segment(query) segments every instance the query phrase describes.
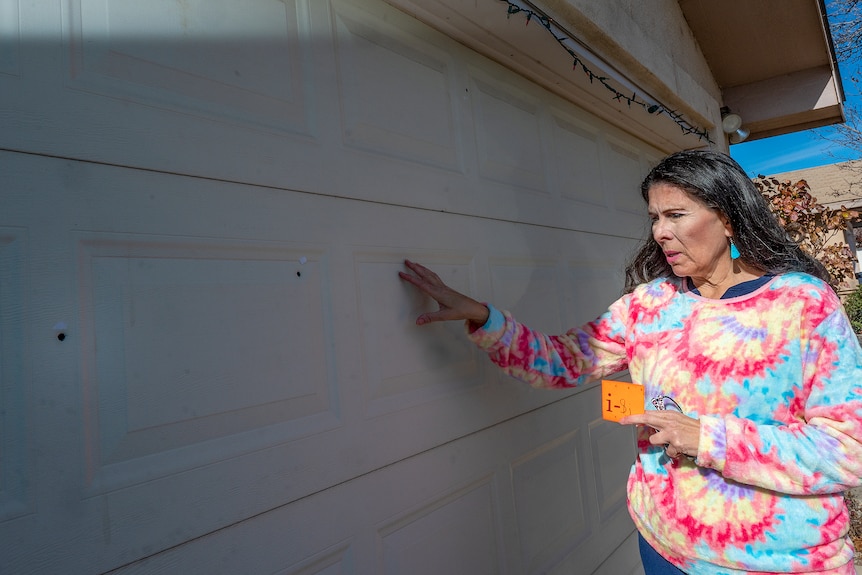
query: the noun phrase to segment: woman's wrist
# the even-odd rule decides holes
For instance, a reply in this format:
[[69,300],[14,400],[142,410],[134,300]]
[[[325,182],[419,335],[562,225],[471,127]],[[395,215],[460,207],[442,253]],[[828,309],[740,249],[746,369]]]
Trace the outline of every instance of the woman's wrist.
[[483,327],[487,323],[490,316],[490,311],[487,305],[477,302],[477,306],[475,309],[475,313],[471,313],[467,319],[468,325],[468,331],[471,333]]
[[483,326],[487,322],[490,315],[490,311],[486,305],[478,302],[477,303],[476,313],[475,316],[470,318],[471,323],[477,324],[479,327]]

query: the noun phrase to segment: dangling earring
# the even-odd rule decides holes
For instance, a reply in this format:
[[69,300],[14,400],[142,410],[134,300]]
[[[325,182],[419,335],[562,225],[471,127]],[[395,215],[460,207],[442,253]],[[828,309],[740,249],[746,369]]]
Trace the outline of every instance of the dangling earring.
[[736,260],[740,257],[740,253],[738,249],[734,243],[732,238],[730,238],[730,255],[732,260]]

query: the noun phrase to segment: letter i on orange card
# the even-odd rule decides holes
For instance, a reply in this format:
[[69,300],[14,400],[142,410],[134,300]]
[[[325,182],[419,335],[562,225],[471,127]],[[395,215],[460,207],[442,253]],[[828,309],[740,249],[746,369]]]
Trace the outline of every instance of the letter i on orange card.
[[602,380],[602,415],[605,420],[618,421],[624,416],[643,413],[645,399],[644,386],[626,382],[610,380]]

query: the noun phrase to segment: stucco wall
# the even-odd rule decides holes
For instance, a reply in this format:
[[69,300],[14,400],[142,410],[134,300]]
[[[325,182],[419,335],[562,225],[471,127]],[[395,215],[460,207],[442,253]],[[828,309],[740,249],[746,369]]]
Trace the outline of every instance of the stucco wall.
[[[667,115],[650,115],[611,97],[583,74],[573,70],[571,59],[538,23],[525,26],[523,14],[507,15],[507,6],[504,0],[479,0],[468,3],[452,0],[386,0],[391,4],[413,15],[481,53],[520,73],[550,90],[666,152],[709,145],[726,152],[727,145],[720,127],[720,91],[676,0],[651,0],[647,2],[598,2],[594,0],[544,0],[536,4],[617,73],[698,128],[708,131],[711,142],[683,132]],[[598,74],[609,70],[594,69]]]
[[720,117],[720,91],[676,1],[672,0],[651,0],[647,2],[597,2],[589,0],[546,0],[543,4],[570,24],[572,31],[577,33],[597,52],[633,76],[657,97],[665,100],[676,101],[698,120],[717,124]]

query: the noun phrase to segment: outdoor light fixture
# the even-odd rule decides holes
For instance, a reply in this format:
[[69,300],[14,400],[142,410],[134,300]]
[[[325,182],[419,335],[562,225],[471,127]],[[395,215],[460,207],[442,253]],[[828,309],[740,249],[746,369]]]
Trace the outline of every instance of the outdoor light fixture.
[[721,122],[723,132],[728,134],[729,140],[732,145],[744,141],[750,135],[750,131],[742,127],[742,119],[740,115],[731,112],[729,108],[725,106],[720,109],[722,121]]
[[750,130],[743,128],[739,128],[734,132],[729,135],[729,142],[732,144],[736,144],[741,142],[745,140],[750,134]]

